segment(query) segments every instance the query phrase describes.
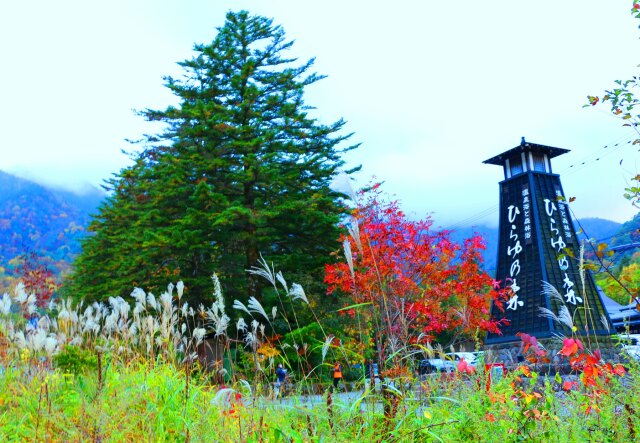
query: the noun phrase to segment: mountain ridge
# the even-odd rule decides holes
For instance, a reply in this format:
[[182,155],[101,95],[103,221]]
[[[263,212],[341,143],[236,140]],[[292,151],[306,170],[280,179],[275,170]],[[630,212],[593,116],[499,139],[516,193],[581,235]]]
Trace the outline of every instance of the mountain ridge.
[[95,211],[105,195],[96,188],[95,192],[82,195],[77,195],[69,191],[51,188],[0,170],[0,281],[0,289],[6,290],[21,256],[30,252],[42,258],[44,263],[57,275],[61,275],[68,270],[73,260],[80,250],[80,239],[86,235],[86,229],[91,219],[91,214]]

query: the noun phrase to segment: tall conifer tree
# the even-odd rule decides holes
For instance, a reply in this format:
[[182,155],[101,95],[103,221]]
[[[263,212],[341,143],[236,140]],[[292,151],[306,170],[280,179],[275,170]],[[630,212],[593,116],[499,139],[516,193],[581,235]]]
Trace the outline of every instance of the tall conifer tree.
[[135,156],[135,164],[124,169],[105,184],[111,194],[89,227],[95,234],[86,239],[66,289],[75,296],[94,298],[129,294],[134,285],[159,292],[169,281],[186,280],[191,301],[206,301],[212,289],[209,278],[213,272],[218,272],[228,296],[243,298],[251,295],[260,296],[260,283],[246,273],[246,269],[257,265],[261,253],[285,272],[303,282],[322,281],[322,267],[332,251],[339,247],[337,222],[344,211],[339,195],[329,188],[330,182],[343,164],[340,154],[357,146],[340,147],[350,135],[340,135],[344,121],[323,125],[308,115],[309,107],[303,103],[304,88],[324,77],[310,72],[314,59],[300,65],[284,55],[294,43],[286,40],[284,30],[265,17],[253,16],[244,12],[227,14],[225,23],[211,44],[194,46],[196,56],[179,64],[184,68],[183,78],[165,77],[166,85],[179,99],[179,104],[162,110],[147,110],[141,113],[150,121],[159,121],[167,125],[163,133],[145,137],[145,149]]

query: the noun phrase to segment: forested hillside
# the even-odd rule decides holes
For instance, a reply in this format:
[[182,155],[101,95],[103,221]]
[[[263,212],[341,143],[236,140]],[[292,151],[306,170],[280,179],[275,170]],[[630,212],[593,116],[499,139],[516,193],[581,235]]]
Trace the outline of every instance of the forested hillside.
[[0,290],[6,289],[13,280],[22,255],[33,252],[54,274],[58,276],[66,271],[80,249],[79,240],[85,235],[90,216],[104,196],[98,189],[90,193],[79,195],[66,191],[52,189],[7,173],[0,171]]

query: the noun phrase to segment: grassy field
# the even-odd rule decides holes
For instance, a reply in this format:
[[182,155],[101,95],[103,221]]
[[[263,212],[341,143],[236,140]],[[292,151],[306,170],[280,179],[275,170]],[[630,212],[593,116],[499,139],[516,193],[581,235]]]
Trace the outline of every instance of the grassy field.
[[[380,390],[369,391],[360,379],[349,385],[353,392],[348,397],[325,388],[312,402],[302,393],[311,391],[311,386],[329,386],[319,378],[300,378],[286,400],[272,398],[273,362],[266,357],[260,362],[254,341],[234,349],[245,354],[243,360],[257,363],[252,377],[238,375],[222,377],[203,369],[195,352],[203,341],[205,326],[187,320],[198,315],[181,305],[170,289],[157,299],[141,292],[134,293],[136,304],[133,310],[122,299],[81,307],[63,301],[39,314],[38,326],[26,321],[33,309],[31,298],[19,290],[0,299],[0,442],[120,442],[124,441],[237,442],[424,442],[429,441],[546,442],[552,440],[567,442],[637,442],[640,430],[640,374],[637,363],[611,364],[601,359],[598,349],[586,349],[577,337],[563,339],[553,357],[532,336],[521,337],[525,361],[487,389],[484,373],[459,364],[454,374],[419,377],[409,370],[387,375]],[[210,308],[201,310],[210,330],[219,330],[228,323],[221,298]],[[561,358],[569,369],[568,373],[542,376],[537,371],[550,357]],[[341,352],[340,346],[328,338],[322,346],[322,367],[333,365],[324,359],[328,352]],[[254,323],[248,330],[260,331],[260,326]]]

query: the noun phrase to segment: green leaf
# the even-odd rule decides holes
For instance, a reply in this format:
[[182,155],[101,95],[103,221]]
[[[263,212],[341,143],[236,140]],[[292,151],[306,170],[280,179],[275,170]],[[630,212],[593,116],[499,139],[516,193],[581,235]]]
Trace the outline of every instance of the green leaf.
[[355,309],[366,306],[371,305],[373,304],[370,302],[365,302],[357,304],[356,304],[341,308],[335,311],[338,312],[344,311],[348,310]]

